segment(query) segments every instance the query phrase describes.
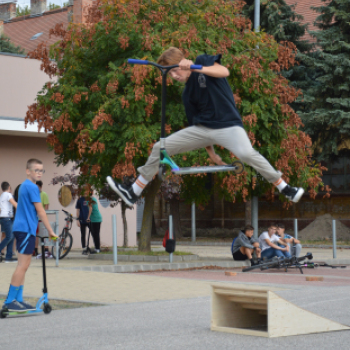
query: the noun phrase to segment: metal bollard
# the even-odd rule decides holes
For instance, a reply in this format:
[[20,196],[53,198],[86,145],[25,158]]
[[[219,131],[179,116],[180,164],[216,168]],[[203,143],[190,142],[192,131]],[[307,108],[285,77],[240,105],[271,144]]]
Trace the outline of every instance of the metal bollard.
[[337,256],[336,251],[336,220],[332,220],[332,230],[333,246],[333,257],[335,260]]
[[192,202],[191,211],[191,224],[192,228],[191,233],[192,242],[195,242],[196,240],[196,219],[195,206],[195,202]]
[[117,231],[116,214],[112,215],[112,224],[113,242],[113,259],[114,265],[117,265],[117,253],[118,255],[117,246]]
[[[169,218],[169,239],[173,239],[173,226],[172,215],[170,215]],[[169,262],[172,263],[173,261],[173,253],[170,253],[169,256]]]
[[294,238],[297,239],[298,239],[298,219],[294,219]]

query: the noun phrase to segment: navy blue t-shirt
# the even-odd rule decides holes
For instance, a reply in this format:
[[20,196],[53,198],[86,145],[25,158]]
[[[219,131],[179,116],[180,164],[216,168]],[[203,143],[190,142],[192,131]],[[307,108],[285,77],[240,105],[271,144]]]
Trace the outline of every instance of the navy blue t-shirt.
[[87,223],[86,221],[88,217],[89,211],[88,201],[86,201],[85,197],[80,197],[77,201],[76,206],[75,208],[80,210],[78,219],[83,223]]
[[[182,97],[188,121],[190,125],[202,125],[209,128],[218,129],[236,126],[243,127],[242,119],[236,107],[232,91],[226,78],[219,78],[211,77],[201,73],[192,72],[186,84]],[[221,54],[213,56],[204,54],[196,58],[195,64],[206,66],[213,66],[215,62],[220,64],[221,60]]]

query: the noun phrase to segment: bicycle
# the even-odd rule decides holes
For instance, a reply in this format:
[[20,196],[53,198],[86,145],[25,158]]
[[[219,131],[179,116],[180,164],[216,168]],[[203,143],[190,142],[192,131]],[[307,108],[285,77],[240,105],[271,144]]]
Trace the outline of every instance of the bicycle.
[[[62,209],[62,210],[66,215],[66,219],[65,217],[66,224],[62,231],[62,232],[59,236],[59,249],[58,247],[59,255],[59,259],[63,259],[70,251],[72,247],[73,242],[73,238],[70,232],[71,228],[72,228],[73,218],[72,214]],[[52,246],[52,254],[55,259],[56,257],[56,246]]]

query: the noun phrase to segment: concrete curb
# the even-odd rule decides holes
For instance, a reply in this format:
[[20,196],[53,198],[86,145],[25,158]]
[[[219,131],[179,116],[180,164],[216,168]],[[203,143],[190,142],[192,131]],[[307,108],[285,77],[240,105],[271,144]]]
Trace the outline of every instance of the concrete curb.
[[235,268],[245,266],[250,266],[249,261],[229,261],[225,262],[221,261],[201,261],[203,262],[175,263],[169,263],[147,264],[120,265],[110,265],[88,266],[69,268],[64,268],[70,270],[75,270],[96,272],[117,273],[128,273],[141,272],[164,271],[181,270],[188,269],[192,269],[209,267],[230,268]]
[[[169,262],[169,256],[160,256],[138,255],[126,255],[118,254],[118,261],[125,262],[125,261],[134,262]],[[173,255],[173,262],[185,262],[190,261],[199,260],[199,256],[192,254],[190,255]],[[93,254],[88,256],[88,259],[93,260],[100,260],[113,261],[113,254]]]

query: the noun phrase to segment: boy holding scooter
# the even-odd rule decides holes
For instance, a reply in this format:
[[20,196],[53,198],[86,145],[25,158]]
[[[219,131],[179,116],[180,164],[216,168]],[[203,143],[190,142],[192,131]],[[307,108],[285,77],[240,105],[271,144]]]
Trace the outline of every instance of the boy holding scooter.
[[[265,158],[253,148],[246,132],[243,127],[242,119],[236,107],[232,91],[226,78],[230,75],[228,69],[221,65],[221,55],[201,55],[196,58],[195,64],[204,66],[199,70],[190,68],[194,63],[190,60],[185,59],[183,53],[175,47],[170,47],[160,57],[157,63],[163,66],[179,65],[168,73],[174,80],[186,84],[182,96],[188,121],[190,126],[175,133],[166,138],[166,150],[169,156],[205,147],[211,160],[218,165],[225,165],[220,156],[216,154],[213,145],[219,145],[229,150],[239,159],[252,167],[264,177],[268,182],[273,183],[286,198],[297,203],[305,192],[302,188],[292,187],[283,180],[280,172],[275,170]],[[160,158],[160,141],[153,146],[152,152],[145,165],[138,168],[139,176],[132,186],[115,183],[111,177],[107,177],[108,184],[124,201],[130,208],[135,203],[148,183],[158,171]]]
[[37,309],[30,305],[23,300],[23,289],[26,272],[30,264],[33,250],[35,246],[36,234],[38,223],[38,217],[43,223],[47,230],[51,238],[57,238],[50,225],[46,214],[41,202],[40,193],[36,182],[40,180],[45,171],[42,162],[37,159],[31,159],[27,161],[26,170],[27,179],[20,186],[17,210],[15,220],[13,226],[13,233],[16,239],[18,263],[15,271],[12,277],[8,295],[2,309],[6,309],[10,312],[24,312]]

